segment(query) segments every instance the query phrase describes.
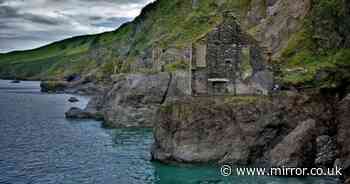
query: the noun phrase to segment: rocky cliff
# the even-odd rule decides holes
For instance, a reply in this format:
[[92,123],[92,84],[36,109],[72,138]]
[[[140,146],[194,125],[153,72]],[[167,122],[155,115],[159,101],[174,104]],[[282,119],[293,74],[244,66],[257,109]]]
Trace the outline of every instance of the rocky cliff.
[[306,93],[284,92],[268,97],[218,97],[214,98],[194,97],[183,98],[169,101],[160,107],[154,126],[155,143],[152,148],[152,155],[153,159],[168,163],[210,163],[241,165],[255,165],[267,167],[331,168],[337,166],[343,168],[342,172],[344,181],[349,182],[349,153],[347,137],[350,120],[348,116],[350,108],[349,95],[339,101],[332,97],[328,97],[315,93]]
[[[237,165],[258,164],[264,164],[277,167],[300,167],[318,165],[331,166],[335,160],[335,156],[331,152],[336,150],[326,150],[325,154],[330,156],[320,162],[321,153],[317,148],[316,140],[325,137],[334,138],[337,127],[332,110],[332,106],[320,98],[288,92],[270,97],[243,97],[189,98],[170,101],[161,107],[155,123],[155,142],[152,153],[154,159],[166,162],[205,162],[232,163]],[[326,161],[331,158],[331,162]]]
[[188,72],[179,72],[168,73],[148,74],[116,75],[112,76],[113,84],[108,90],[95,96],[89,103],[85,110],[72,109],[65,114],[69,118],[79,118],[83,117],[90,118],[102,119],[105,121],[105,125],[111,127],[153,127],[155,116],[160,106],[168,100],[178,96],[186,96],[190,95],[189,80]]

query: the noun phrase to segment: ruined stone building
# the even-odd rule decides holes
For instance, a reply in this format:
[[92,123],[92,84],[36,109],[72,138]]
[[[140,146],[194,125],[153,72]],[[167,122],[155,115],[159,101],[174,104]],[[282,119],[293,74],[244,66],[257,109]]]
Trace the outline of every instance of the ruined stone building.
[[230,13],[225,13],[223,23],[218,26],[206,35],[191,45],[184,49],[175,48],[161,48],[156,45],[152,51],[153,69],[156,71],[164,71],[165,66],[179,61],[183,61],[189,64],[188,80],[186,85],[193,96],[230,95],[258,95],[262,94],[267,95],[272,88],[273,84],[273,77],[267,66],[265,50],[261,48],[257,42],[241,30],[239,23]]
[[225,15],[223,23],[217,27],[193,45],[192,50],[192,55],[190,67],[191,84],[190,84],[192,95],[196,96],[207,95],[240,95],[267,94],[272,87],[273,83],[273,77],[266,67],[266,61],[263,50],[252,40],[251,40],[247,34],[243,33],[238,23],[232,15],[229,14]]

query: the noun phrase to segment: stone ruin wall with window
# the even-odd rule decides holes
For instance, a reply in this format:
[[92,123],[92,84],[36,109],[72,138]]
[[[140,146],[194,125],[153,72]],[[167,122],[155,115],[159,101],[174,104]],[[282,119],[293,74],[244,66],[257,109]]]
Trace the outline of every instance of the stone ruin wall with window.
[[191,81],[191,87],[192,95],[196,96],[207,95],[267,95],[272,88],[273,84],[273,74],[268,70],[267,63],[267,57],[263,48],[260,48],[256,41],[255,41],[243,32],[233,16],[225,15],[224,22],[193,45],[190,69]]
[[187,79],[183,86],[189,88],[185,90],[188,91],[194,96],[239,95],[267,95],[273,87],[273,74],[269,71],[267,62],[266,49],[260,47],[258,43],[247,34],[243,32],[234,16],[225,14],[223,23],[214,29],[196,42],[184,49],[172,48],[163,49],[155,46],[152,52],[153,69],[156,71],[164,71],[165,66],[179,61],[183,61],[189,64],[189,68],[185,75]]

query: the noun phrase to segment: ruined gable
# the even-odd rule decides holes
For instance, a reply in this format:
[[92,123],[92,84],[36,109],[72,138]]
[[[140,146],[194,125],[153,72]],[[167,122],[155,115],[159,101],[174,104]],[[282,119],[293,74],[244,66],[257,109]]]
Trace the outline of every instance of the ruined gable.
[[196,96],[201,95],[241,95],[245,94],[249,95],[258,94],[267,94],[272,87],[273,83],[273,76],[268,70],[266,59],[263,49],[259,47],[258,43],[245,34],[241,29],[240,25],[232,14],[225,14],[223,23],[215,28],[209,33],[194,44],[192,50],[192,57],[190,70],[191,74],[191,82],[192,94]]

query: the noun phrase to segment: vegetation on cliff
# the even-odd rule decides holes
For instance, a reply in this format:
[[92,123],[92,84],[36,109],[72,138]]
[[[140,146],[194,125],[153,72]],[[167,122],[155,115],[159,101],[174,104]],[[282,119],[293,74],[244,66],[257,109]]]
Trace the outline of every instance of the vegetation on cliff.
[[336,88],[344,84],[350,82],[350,76],[348,71],[350,71],[350,45],[349,41],[350,21],[349,3],[342,0],[321,0],[313,2],[313,7],[308,18],[304,22],[304,28],[289,38],[288,46],[283,51],[280,65],[283,71],[282,80],[284,82],[288,85],[292,85],[300,87],[305,87]]
[[120,60],[124,63],[117,70],[127,72],[132,70],[131,65],[149,53],[152,46],[156,44],[165,47],[169,45],[181,47],[189,43],[207,32],[220,21],[221,12],[227,9],[239,9],[239,0],[225,0],[222,4],[212,0],[199,1],[195,6],[189,0],[175,0],[171,1],[163,0],[159,0],[148,5],[143,9],[141,14],[132,22],[126,23],[116,30],[111,32],[95,35],[83,36],[69,39],[48,45],[44,47],[27,51],[14,52],[6,54],[0,54],[0,77],[15,78],[59,79],[71,74],[87,74],[93,71],[98,74],[102,74],[106,75],[116,72],[113,61]]
[[[150,64],[152,56],[152,49],[156,46],[162,48],[184,48],[203,36],[222,21],[222,13],[228,10],[234,12],[241,18],[242,24],[252,21],[251,27],[247,27],[247,32],[253,35],[259,32],[261,28],[255,24],[262,17],[274,16],[267,13],[269,1],[241,0],[203,0],[199,1],[179,0],[159,0],[146,6],[135,20],[125,24],[115,31],[96,35],[82,36],[65,40],[40,48],[33,50],[0,54],[0,76],[4,78],[48,79],[53,80],[61,79],[72,74],[93,75],[95,79],[102,80],[112,74],[134,72],[151,72],[146,67]],[[287,86],[306,87],[337,87],[345,82],[349,82],[350,58],[349,40],[350,22],[349,2],[342,0],[319,0],[313,2],[308,17],[301,20],[304,24],[298,32],[289,35],[287,44],[283,45],[281,55],[278,59],[279,78],[281,82]],[[171,71],[188,68],[188,64],[183,61],[178,61],[165,66],[165,71]],[[248,20],[248,11],[254,12],[253,20]],[[273,22],[272,18],[267,20]]]

